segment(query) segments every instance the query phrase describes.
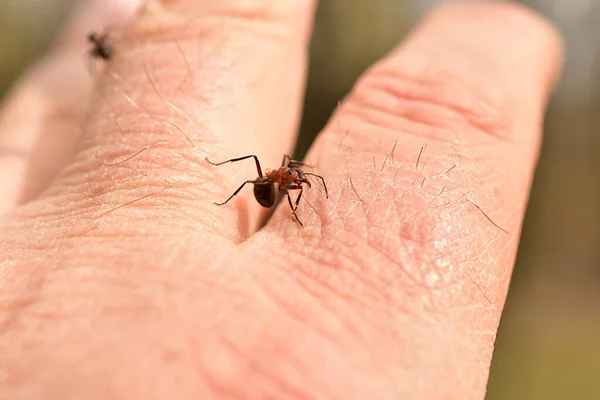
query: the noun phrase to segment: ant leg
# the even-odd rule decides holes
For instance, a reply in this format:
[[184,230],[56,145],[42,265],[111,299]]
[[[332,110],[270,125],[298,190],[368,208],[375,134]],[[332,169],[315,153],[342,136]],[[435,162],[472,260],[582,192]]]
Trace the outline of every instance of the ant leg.
[[286,158],[288,161],[287,167],[300,167],[305,166],[310,168],[314,168],[312,166],[297,160],[293,160],[288,154],[284,154],[281,166],[286,166]]
[[[290,193],[286,191],[287,196],[290,207],[292,211],[292,219],[300,224],[300,226],[303,226],[302,222],[300,220],[297,215],[296,210],[292,204],[291,198],[289,194]],[[296,204],[296,209],[297,207],[297,202]]]
[[259,177],[259,178],[263,178],[264,176],[258,159],[256,155],[249,155],[247,156],[231,159],[218,163],[211,162],[208,158],[205,158],[207,162],[208,162],[213,165],[217,166],[230,162],[235,162],[244,160],[253,157],[255,161],[257,170]]
[[[280,188],[280,193],[284,194],[287,196],[288,202],[292,212],[292,219],[297,222],[302,226],[303,226],[302,222],[299,219],[296,213],[296,210],[293,205],[289,191],[285,188]],[[296,203],[296,207],[297,209],[297,205]]]
[[313,169],[311,168],[315,168],[311,165],[297,160],[290,160],[288,164],[288,167],[292,168],[307,167]]
[[298,196],[295,202],[295,206],[294,211],[297,210],[299,203],[303,193],[303,188],[304,187],[300,186],[300,191]]
[[249,183],[253,183],[254,185],[255,181],[253,180],[248,180],[241,185],[227,200],[221,203],[219,203],[215,202],[214,204],[218,206],[221,206],[227,203],[228,202],[240,192],[245,185]]
[[324,179],[322,176],[312,173],[306,172],[303,174],[313,176],[320,179],[322,182],[323,186],[325,190],[326,197],[328,198],[328,190]]
[[[295,207],[291,207],[294,212],[297,208],[300,201],[302,197],[303,191],[303,186],[301,185],[291,185],[287,187],[284,187],[279,191],[284,194],[288,194],[289,189],[290,190],[298,190],[300,191],[298,196],[295,202]],[[290,205],[291,206],[291,202]]]

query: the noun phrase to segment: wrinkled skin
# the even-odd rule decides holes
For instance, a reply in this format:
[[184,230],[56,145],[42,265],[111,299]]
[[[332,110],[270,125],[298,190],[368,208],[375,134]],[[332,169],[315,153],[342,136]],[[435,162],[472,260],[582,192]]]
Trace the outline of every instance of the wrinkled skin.
[[[304,88],[308,43],[316,2],[305,0],[153,0],[136,12],[110,0],[80,11],[52,53],[43,59],[17,84],[3,106],[0,122],[0,387],[0,399],[483,399],[496,331],[506,295],[539,146],[544,108],[560,68],[561,42],[551,25],[521,6],[502,4],[456,4],[435,9],[401,45],[365,73],[314,143],[306,159],[327,181],[329,200],[314,182],[297,209],[304,228],[292,221],[288,204],[282,203],[263,229],[258,229],[266,215],[247,189],[222,208],[212,203],[225,200],[242,181],[256,177],[252,161],[213,167],[206,162],[257,153],[264,167],[278,168],[282,155],[293,150]],[[100,24],[133,20],[114,35],[114,57],[95,71],[95,87],[81,55],[87,51],[86,33]]]

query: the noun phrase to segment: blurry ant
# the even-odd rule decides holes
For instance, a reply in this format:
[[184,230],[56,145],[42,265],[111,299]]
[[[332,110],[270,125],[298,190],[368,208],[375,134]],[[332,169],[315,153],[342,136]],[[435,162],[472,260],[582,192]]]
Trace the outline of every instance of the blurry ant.
[[[241,191],[244,186],[249,183],[254,184],[254,194],[255,198],[260,205],[266,208],[270,208],[274,206],[276,198],[275,193],[275,186],[277,183],[279,193],[287,196],[290,207],[292,211],[292,219],[303,226],[296,213],[297,208],[303,193],[303,183],[311,189],[311,184],[306,176],[313,176],[321,180],[325,191],[326,196],[328,199],[328,193],[324,178],[319,175],[303,171],[300,167],[309,165],[292,159],[289,155],[285,154],[280,168],[274,170],[270,169],[266,169],[264,175],[258,159],[255,155],[250,155],[238,158],[228,160],[218,163],[214,163],[205,158],[211,164],[217,166],[230,162],[235,162],[247,159],[252,157],[255,161],[258,174],[258,178],[244,182],[227,200],[221,203],[214,203],[220,207],[228,202]],[[289,190],[300,190],[299,195],[293,205],[289,192]]]
[[108,61],[112,57],[113,53],[113,47],[109,40],[109,34],[105,32],[101,34],[94,32],[90,32],[87,37],[88,41],[93,44],[93,48],[89,50],[89,54],[91,58],[98,59],[102,59]]

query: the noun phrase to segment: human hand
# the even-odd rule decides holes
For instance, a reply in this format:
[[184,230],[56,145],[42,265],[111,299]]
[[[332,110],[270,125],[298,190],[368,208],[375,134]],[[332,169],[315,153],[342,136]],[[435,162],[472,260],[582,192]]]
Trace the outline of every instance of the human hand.
[[313,185],[298,208],[303,227],[292,221],[288,204],[282,203],[265,227],[257,231],[265,214],[247,188],[224,207],[212,203],[225,200],[244,180],[256,177],[252,160],[216,167],[207,163],[256,153],[264,168],[278,166],[282,155],[292,150],[300,112],[307,56],[306,52],[315,2],[304,0],[261,1],[149,0],[133,25],[115,40],[115,52],[94,89],[85,83],[80,45],[97,13],[85,12],[56,50],[21,81],[5,105],[0,120],[2,212],[0,246],[0,399],[206,399],[210,398],[411,399],[483,399],[495,335],[506,294],[538,150],[544,109],[560,65],[560,41],[552,26],[519,6],[499,3],[455,4],[436,9],[397,50],[366,72],[314,144],[307,159],[327,181],[329,200]]

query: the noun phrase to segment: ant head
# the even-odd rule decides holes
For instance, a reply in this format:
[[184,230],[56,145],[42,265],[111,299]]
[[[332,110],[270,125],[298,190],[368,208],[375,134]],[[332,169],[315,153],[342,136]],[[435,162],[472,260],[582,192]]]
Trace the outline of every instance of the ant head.
[[310,182],[307,178],[304,172],[299,168],[293,167],[295,168],[288,168],[287,174],[290,176],[290,181],[292,181],[299,185],[303,184],[307,184],[308,188],[312,187]]
[[88,41],[93,42],[97,40],[98,36],[98,34],[94,32],[90,32],[87,37],[88,39]]

